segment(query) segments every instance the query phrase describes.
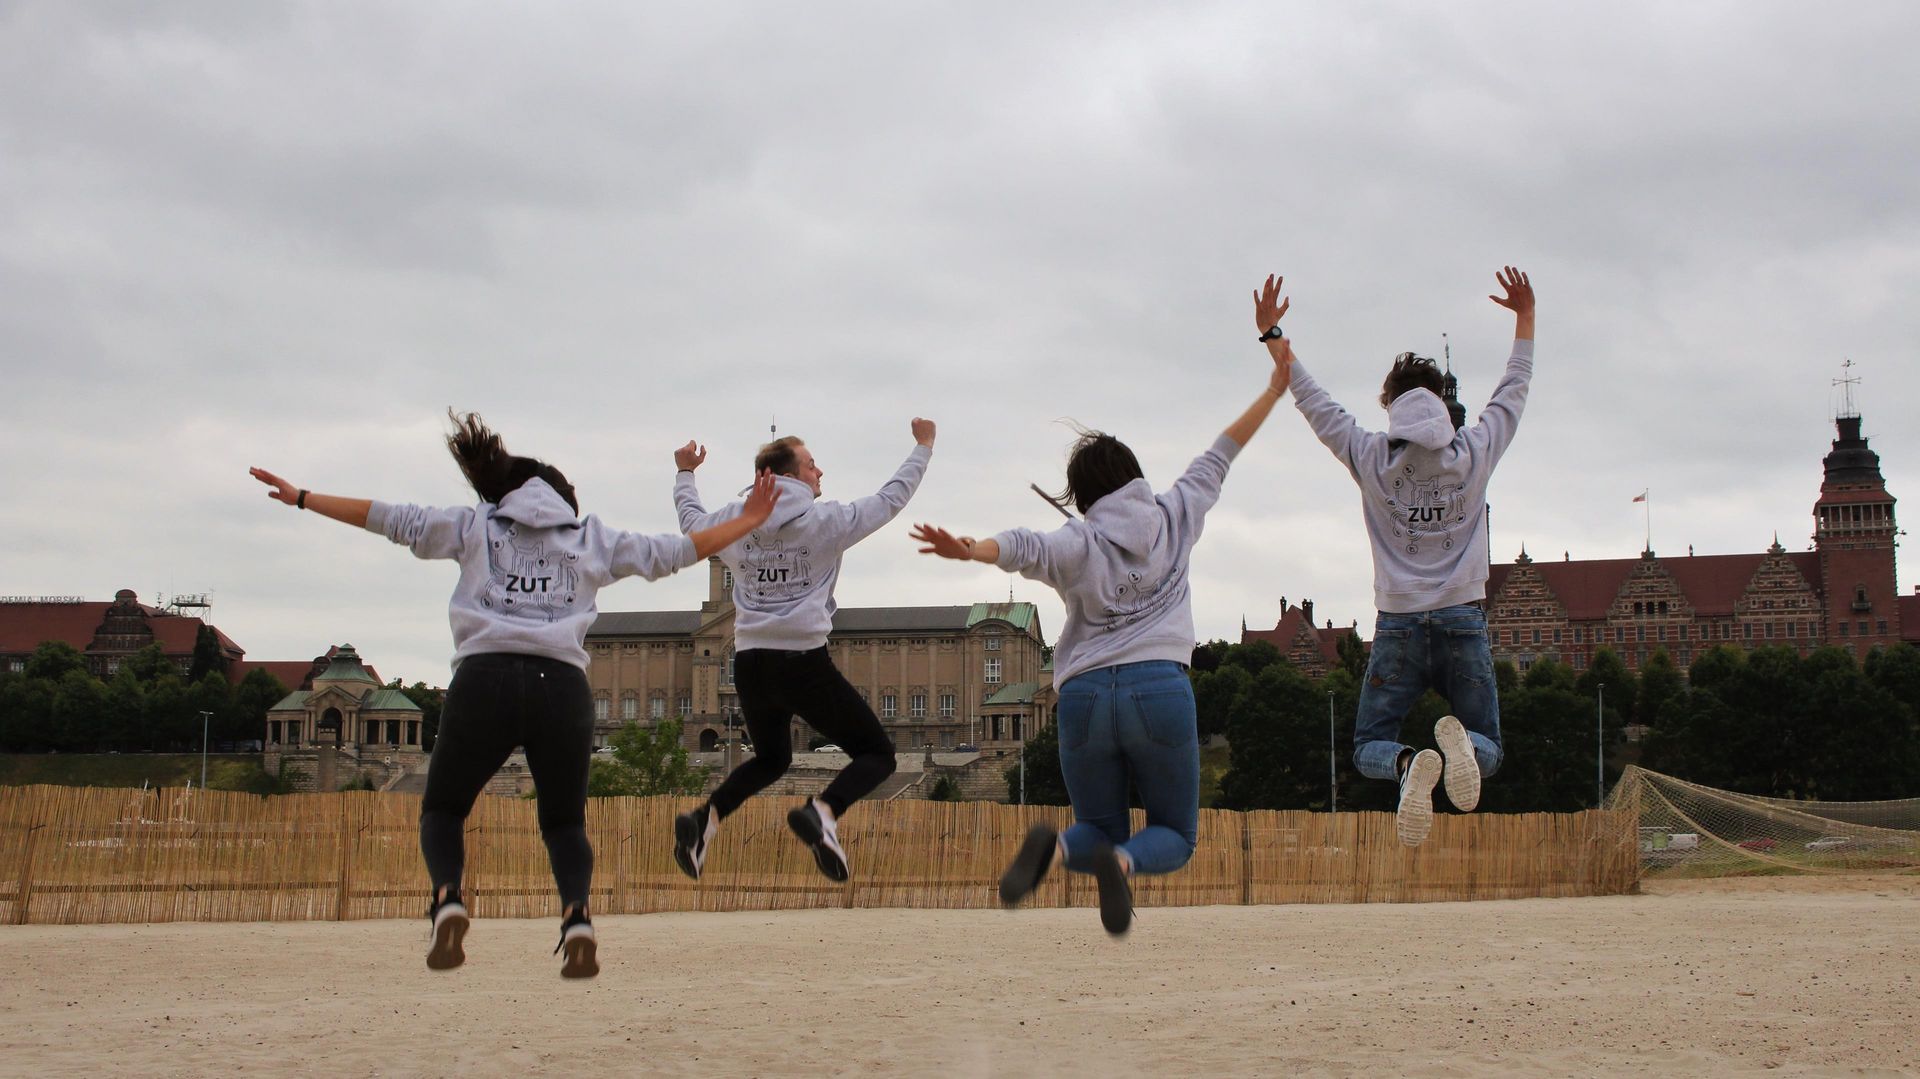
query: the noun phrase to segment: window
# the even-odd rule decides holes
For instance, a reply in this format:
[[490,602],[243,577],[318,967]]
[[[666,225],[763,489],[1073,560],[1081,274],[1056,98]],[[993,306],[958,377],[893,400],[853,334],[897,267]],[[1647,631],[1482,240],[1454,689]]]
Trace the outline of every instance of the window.
[[939,698],[939,715],[943,718],[952,718],[955,714],[956,701],[953,693],[942,693]]
[[989,657],[985,661],[984,681],[989,684],[997,684],[1001,682],[1001,660],[997,657]]
[[1836,622],[1839,637],[1845,637],[1849,636],[1850,624],[1843,620]]
[[1667,628],[1664,624],[1657,627],[1657,639],[1663,642],[1667,640]]
[[594,717],[596,721],[604,722],[609,718],[610,710],[610,701],[604,697],[594,699]]
[[1538,628],[1532,629],[1531,642],[1536,645],[1541,643],[1542,639],[1542,631]]
[[954,745],[954,733],[950,730],[940,732],[940,745],[944,748],[951,749]]
[[1624,643],[1625,639],[1625,627],[1614,626],[1614,643]]
[[10,659],[9,666],[9,670],[16,673],[23,672],[25,664],[24,660],[19,658]]
[[722,586],[725,591],[732,591],[734,584],[734,576],[730,568],[728,569],[723,569],[723,581]]
[[1678,628],[1678,639],[1685,642],[1689,637],[1689,626],[1683,625]]
[[1796,623],[1786,623],[1787,638],[1797,638],[1798,632],[1799,625]]
[[656,721],[665,718],[666,708],[666,701],[664,697],[656,696],[649,700],[649,717]]
[[1882,635],[1886,635],[1888,632],[1888,624],[1886,620],[1882,619],[1877,621],[1877,632]]
[[1860,619],[1857,626],[1858,634],[1862,636],[1868,635],[1869,631],[1869,624],[1867,619]]
[[912,748],[921,748],[924,744],[924,734],[918,730],[911,732],[910,739],[910,744]]
[[1753,639],[1753,625],[1750,621],[1743,624],[1743,639],[1748,640]]
[[690,694],[684,693],[679,696],[677,703],[677,714],[682,716],[691,715],[691,698]]
[[881,696],[881,718],[894,718],[898,715],[897,704],[897,695],[888,693]]
[[990,636],[985,639],[984,646],[985,650],[990,651],[995,651],[1000,650],[1001,644],[1000,638],[996,636]]
[[733,685],[735,681],[735,650],[730,644],[725,653],[725,659],[723,671],[723,680],[726,685]]
[[1646,629],[1644,626],[1636,627],[1636,642],[1644,642],[1646,639]]
[[1684,648],[1680,650],[1680,657],[1679,661],[1681,666],[1685,667],[1691,663],[1692,655],[1692,650]]
[[1775,637],[1776,623],[1768,622],[1765,626],[1765,638],[1772,639]]
[[910,714],[913,719],[924,719],[927,714],[927,699],[926,694],[912,694],[910,701]]
[[1562,643],[1562,628],[1556,627],[1553,632],[1553,643],[1558,644]]
[[628,696],[621,700],[621,720],[626,721],[632,721],[638,718],[638,701],[636,697]]

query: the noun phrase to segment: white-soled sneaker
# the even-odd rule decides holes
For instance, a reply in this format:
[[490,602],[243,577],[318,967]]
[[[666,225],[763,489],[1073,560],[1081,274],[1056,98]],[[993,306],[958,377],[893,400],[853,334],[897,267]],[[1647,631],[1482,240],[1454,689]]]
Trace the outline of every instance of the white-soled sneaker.
[[561,939],[555,950],[555,954],[565,953],[561,973],[564,978],[578,979],[595,977],[599,972],[597,957],[597,942],[592,922],[577,914],[570,917],[563,925]]
[[1401,790],[1395,821],[1397,837],[1406,846],[1417,847],[1428,837],[1432,824],[1432,791],[1441,778],[1444,765],[1440,753],[1426,748],[1416,754],[1401,778]]
[[433,970],[445,970],[457,968],[464,963],[463,939],[470,925],[470,916],[456,893],[435,904],[430,911],[431,925],[431,943],[426,965]]
[[674,858],[680,869],[689,877],[697,881],[700,877],[708,844],[717,833],[718,817],[709,805],[703,805],[694,811],[677,815],[674,826],[675,836]]
[[1449,715],[1438,720],[1434,729],[1435,738],[1444,760],[1443,782],[1448,798],[1455,808],[1462,812],[1470,812],[1477,807],[1481,791],[1481,776],[1471,740],[1463,725],[1456,717]]
[[788,823],[795,835],[810,847],[820,871],[832,881],[844,882],[850,877],[845,854],[837,838],[837,822],[831,810],[817,799],[811,799],[788,813]]

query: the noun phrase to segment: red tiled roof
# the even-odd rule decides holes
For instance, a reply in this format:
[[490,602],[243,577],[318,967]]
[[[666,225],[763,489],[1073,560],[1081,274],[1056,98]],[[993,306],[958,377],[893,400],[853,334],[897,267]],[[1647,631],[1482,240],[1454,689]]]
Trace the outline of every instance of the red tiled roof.
[[285,688],[291,691],[311,687],[307,679],[315,664],[311,661],[244,661],[229,666],[229,678],[236,684],[243,680],[253,669],[263,669],[280,681]]
[[[29,653],[46,641],[62,641],[83,652],[90,646],[112,603],[91,601],[78,603],[0,603],[0,653]],[[141,604],[156,642],[169,654],[191,655],[202,620],[196,617],[173,615],[162,609]],[[234,658],[244,654],[244,650],[215,627],[215,633],[220,647]]]
[[[1768,555],[1761,553],[1656,558],[1700,616],[1731,616],[1735,605]],[[1631,571],[1642,561],[1636,558],[1532,563],[1549,589],[1565,608],[1570,621],[1603,619]],[[1815,552],[1788,552],[1786,556],[1817,591],[1821,586],[1818,557]],[[1496,596],[1515,566],[1503,564],[1490,567],[1487,596]]]
[[1306,623],[1304,611],[1299,606],[1288,606],[1273,630],[1243,630],[1241,644],[1262,639],[1272,644],[1283,654],[1289,654],[1294,647],[1303,625],[1312,631],[1315,647],[1329,666],[1337,666],[1339,662],[1338,637],[1345,630],[1324,630]]

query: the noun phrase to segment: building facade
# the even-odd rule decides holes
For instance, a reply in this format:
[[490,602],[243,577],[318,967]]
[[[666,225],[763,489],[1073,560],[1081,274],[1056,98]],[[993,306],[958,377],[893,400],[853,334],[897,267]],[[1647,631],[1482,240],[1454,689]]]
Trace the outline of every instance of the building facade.
[[283,761],[300,789],[330,791],[359,774],[384,780],[404,773],[424,761],[422,710],[401,691],[384,687],[348,643],[331,649],[327,668],[310,679],[310,688],[294,690],[267,711],[263,764],[268,772],[279,772]]
[[[123,661],[147,646],[158,644],[183,677],[190,672],[197,638],[203,619],[140,603],[134,590],[120,589],[112,602],[88,601],[81,597],[0,596],[0,671],[23,672],[27,660],[43,642],[64,642],[83,654],[89,673],[104,680],[113,678]],[[244,649],[215,628],[216,641],[231,670],[244,657]]]
[[[835,664],[879,716],[901,752],[972,745],[988,755],[1011,753],[1053,714],[1053,691],[1037,609],[1029,603],[982,603],[956,606],[845,608],[836,611],[828,647]],[[588,677],[594,696],[596,743],[603,746],[624,723],[681,718],[686,747],[708,752],[745,739],[734,681],[732,575],[718,559],[709,559],[709,596],[697,611],[603,612],[587,635]],[[797,717],[791,722],[795,748],[805,750],[812,732]]]
[[1280,601],[1282,616],[1272,630],[1251,630],[1243,623],[1239,643],[1266,641],[1309,677],[1319,679],[1340,665],[1339,640],[1348,635],[1359,636],[1358,624],[1336,630],[1330,618],[1322,628],[1314,624],[1314,601],[1305,599],[1298,606],[1290,606],[1284,595]]
[[1743,648],[1784,645],[1805,654],[1822,645],[1839,646],[1862,658],[1871,648],[1920,639],[1920,594],[1900,596],[1896,581],[1896,501],[1887,489],[1878,458],[1861,434],[1861,417],[1856,413],[1839,416],[1814,511],[1812,550],[1788,551],[1776,539],[1766,550],[1751,554],[1663,557],[1648,549],[1635,558],[1536,562],[1523,550],[1513,564],[1492,566],[1486,592],[1492,652],[1524,669],[1544,657],[1585,669],[1598,648],[1608,647],[1636,672],[1661,648],[1684,670],[1706,649],[1725,644]]

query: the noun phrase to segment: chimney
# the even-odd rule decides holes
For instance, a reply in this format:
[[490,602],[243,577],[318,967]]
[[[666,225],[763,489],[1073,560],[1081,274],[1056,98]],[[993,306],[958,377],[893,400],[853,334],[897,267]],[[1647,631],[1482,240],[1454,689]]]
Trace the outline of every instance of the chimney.
[[1305,623],[1310,627],[1314,624],[1314,605],[1312,600],[1302,600],[1301,607]]

